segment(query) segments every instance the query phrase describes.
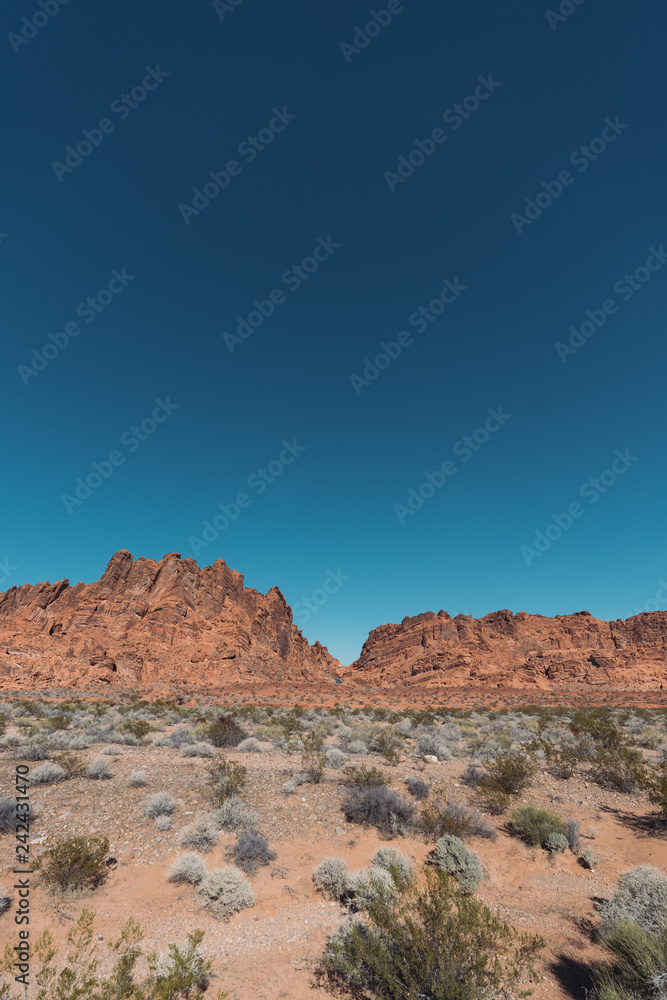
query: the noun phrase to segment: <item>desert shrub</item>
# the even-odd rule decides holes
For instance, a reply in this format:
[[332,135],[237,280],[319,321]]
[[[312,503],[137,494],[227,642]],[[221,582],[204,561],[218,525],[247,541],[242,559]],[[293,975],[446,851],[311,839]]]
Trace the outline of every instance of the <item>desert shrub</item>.
[[14,748],[11,755],[13,759],[31,762],[36,762],[50,759],[50,752],[48,747],[43,743],[23,743]]
[[142,769],[130,773],[127,783],[129,787],[145,787],[148,783],[148,778],[146,772]]
[[67,751],[54,756],[53,761],[65,771],[67,778],[74,778],[81,777],[85,774],[86,766],[85,762],[77,753]]
[[472,763],[467,766],[461,777],[461,781],[466,785],[474,789],[478,789],[480,786],[484,778],[484,771],[478,766]]
[[[54,948],[51,932],[46,930],[31,949],[36,967],[31,970],[39,987],[38,1000],[97,1000],[103,998],[131,998],[135,1000],[202,1000],[212,978],[211,961],[204,958],[198,949],[205,932],[197,930],[187,936],[186,943],[180,947],[170,943],[168,953],[159,957],[155,954],[144,956],[140,946],[144,933],[132,918],[123,926],[119,939],[110,945],[111,962],[105,968],[94,928],[94,912],[84,908],[75,926],[68,933],[65,944],[59,949]],[[11,967],[16,955],[8,944],[0,968],[0,975],[13,977],[16,970]],[[10,984],[0,985],[0,996],[6,1000],[20,1000],[25,994],[10,992]],[[136,964],[142,958],[146,959],[147,970],[139,980],[136,976]],[[218,990],[216,1000],[226,1000],[230,995]]]
[[371,745],[371,749],[376,752],[381,754],[390,764],[397,764],[400,760],[401,751],[404,750],[404,741],[401,735],[390,728],[383,728],[378,731],[374,737]]
[[564,834],[567,839],[569,847],[576,855],[580,849],[581,844],[580,835],[580,822],[572,818],[569,818],[566,822],[564,828]]
[[647,782],[647,774],[641,751],[622,745],[610,747],[599,747],[596,751],[592,762],[591,773],[593,778],[600,786],[624,793],[630,793]]
[[31,771],[30,780],[33,785],[49,784],[65,780],[67,776],[65,769],[58,765],[49,761],[46,761]]
[[349,786],[357,789],[368,788],[378,788],[389,784],[388,778],[377,768],[364,765],[358,767],[351,765],[343,768],[344,783]]
[[569,846],[567,838],[562,834],[553,832],[548,834],[544,841],[543,846],[552,856],[558,853],[563,853],[568,850]]
[[405,779],[406,790],[419,801],[427,799],[430,791],[430,787],[426,782],[411,776]]
[[173,815],[175,808],[175,801],[172,796],[165,792],[159,792],[149,796],[144,803],[143,811],[144,815],[150,818],[155,818],[161,815]]
[[178,836],[178,843],[182,848],[206,853],[211,851],[218,841],[218,829],[212,818],[202,817],[182,828]]
[[366,742],[360,738],[356,738],[351,740],[346,744],[345,748],[349,754],[360,755],[368,754],[368,746]]
[[228,798],[238,793],[246,782],[247,770],[244,766],[225,758],[223,754],[218,754],[217,761],[207,769],[207,794],[214,806],[220,805]]
[[385,869],[390,875],[397,889],[402,892],[412,881],[414,877],[414,870],[410,861],[403,853],[392,848],[382,847],[376,853],[371,862],[371,866]]
[[140,741],[144,741],[148,734],[152,732],[153,728],[150,723],[143,719],[134,719],[126,721],[119,727],[121,731],[130,734]]
[[113,773],[107,762],[101,759],[97,759],[89,764],[85,771],[85,777],[95,780],[103,780],[110,779],[114,777]]
[[645,931],[651,933],[658,932],[667,926],[667,876],[652,866],[640,866],[623,873],[619,878],[618,887],[612,899],[601,907],[602,922],[602,934],[609,933],[614,923],[631,920]]
[[232,865],[228,865],[223,868],[215,870],[207,874],[200,885],[200,892],[207,906],[214,915],[222,919],[226,919],[242,909],[253,906],[255,902],[255,896],[244,874],[237,868]]
[[259,817],[244,801],[236,796],[231,796],[221,803],[212,815],[214,821],[220,829],[235,832],[247,832],[257,830],[259,823]]
[[161,832],[165,832],[171,829],[172,825],[172,817],[168,815],[160,815],[155,818],[155,828]]
[[667,994],[665,988],[667,981],[667,928],[651,933],[631,921],[617,922],[602,941],[615,961],[612,965],[600,963],[593,967],[594,995],[595,1000],[662,1000]]
[[260,866],[267,865],[278,856],[269,847],[268,840],[257,831],[246,831],[238,834],[236,843],[226,849],[228,858],[249,875],[254,875]]
[[48,890],[74,891],[96,888],[103,883],[108,873],[106,862],[109,851],[109,842],[106,837],[90,838],[78,835],[60,839],[40,854],[33,864],[34,868],[40,872],[42,882]]
[[17,802],[15,797],[2,797],[0,800],[0,833],[16,832],[17,822],[32,822],[36,818],[36,814],[32,805],[25,809],[21,803],[17,813]]
[[461,892],[468,894],[474,893],[483,876],[481,861],[476,853],[469,850],[459,837],[446,835],[437,840],[433,849],[428,856],[429,863],[447,875],[454,877],[458,882]]
[[238,744],[237,750],[241,752],[248,752],[259,753],[263,751],[259,740],[254,737],[248,737]]
[[216,754],[214,747],[210,743],[202,742],[199,742],[187,745],[181,747],[180,756],[184,758],[215,758]]
[[395,1000],[422,996],[434,1000],[496,1000],[514,995],[521,981],[527,977],[535,979],[534,963],[545,941],[536,935],[521,935],[475,898],[460,894],[454,881],[439,871],[427,870],[424,881],[416,882],[396,900],[380,898],[371,907],[365,920],[349,922],[330,938],[318,968],[317,977],[338,993],[351,997],[372,996],[377,1000]]
[[315,783],[319,783],[323,776],[326,764],[326,755],[324,741],[323,737],[313,732],[303,732],[300,738],[301,746],[301,765],[304,773],[308,775],[309,780]]
[[440,761],[446,761],[451,760],[453,756],[449,748],[441,737],[427,733],[420,736],[417,743],[417,752],[424,756],[434,756]]
[[367,910],[381,898],[396,899],[398,895],[398,889],[389,871],[385,868],[371,865],[370,867],[350,874],[348,882],[350,897],[350,904],[353,911]]
[[594,870],[600,859],[594,852],[588,849],[583,852],[578,858],[578,862],[585,868],[589,870]]
[[196,742],[195,737],[191,729],[186,726],[180,726],[169,735],[160,739],[158,742],[159,745],[167,745],[179,749],[185,746],[194,744]]
[[182,884],[187,883],[195,885],[199,884],[206,876],[206,868],[203,860],[198,853],[187,853],[176,858],[169,869],[167,877],[170,882],[178,884]]
[[233,715],[229,716],[221,715],[217,719],[210,723],[204,730],[206,736],[216,748],[222,749],[226,749],[238,747],[241,742],[247,738],[249,734],[237,723]]
[[514,810],[508,824],[509,832],[513,835],[519,837],[530,845],[535,847],[544,846],[547,838],[552,834],[558,834],[564,837],[565,829],[562,819],[553,812],[530,805],[526,805]]
[[344,859],[337,857],[325,857],[313,872],[313,881],[316,887],[326,898],[336,901],[342,901],[348,892],[350,884],[350,874]]
[[11,897],[0,887],[0,917],[10,908],[11,904]]
[[414,823],[415,808],[413,804],[403,799],[393,790],[384,785],[379,787],[354,787],[342,803],[341,807],[348,821],[376,827],[383,836],[390,837],[404,834]]
[[477,810],[469,808],[460,802],[443,800],[442,798],[435,798],[427,801],[422,807],[419,819],[420,826],[427,840],[435,840],[447,834],[461,838],[475,836],[494,840],[497,835],[495,830]]
[[298,787],[311,781],[310,776],[305,772],[299,772],[295,774],[287,781],[283,785],[283,793],[288,796],[294,793]]
[[486,769],[479,787],[482,798],[490,812],[503,812],[509,802],[510,796],[518,794],[523,791],[529,786],[535,771],[535,765],[532,757],[523,750],[510,750],[498,755],[486,764]]
[[329,766],[333,768],[339,768],[343,766],[347,760],[347,755],[337,747],[327,747],[325,751],[326,761]]

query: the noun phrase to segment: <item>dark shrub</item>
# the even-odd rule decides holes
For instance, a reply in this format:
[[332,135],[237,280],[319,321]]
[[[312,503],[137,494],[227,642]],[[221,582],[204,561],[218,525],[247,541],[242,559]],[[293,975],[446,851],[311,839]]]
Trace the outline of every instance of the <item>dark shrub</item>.
[[580,835],[580,822],[569,817],[565,824],[564,834],[573,853],[578,854],[581,846]]
[[229,760],[220,754],[216,762],[207,769],[208,779],[206,791],[210,800],[214,806],[219,806],[227,799],[238,793],[245,783],[247,774],[247,770],[244,766]]
[[425,782],[414,777],[408,777],[405,781],[407,791],[419,801],[427,800],[430,790],[430,786]]
[[470,837],[482,837],[488,839],[495,839],[497,835],[495,830],[477,810],[471,809],[458,802],[450,802],[441,798],[428,801],[422,808],[419,822],[427,840],[433,841],[448,834],[461,838]]
[[364,765],[357,767],[351,765],[343,768],[344,782],[348,786],[356,788],[378,788],[389,784],[388,778],[377,768]]
[[322,779],[327,761],[324,739],[321,735],[311,731],[306,731],[300,736],[301,748],[301,766],[312,783],[319,783]]
[[88,838],[81,836],[73,836],[59,840],[52,846],[44,851],[33,864],[34,868],[40,872],[42,881],[49,890],[72,891],[97,888],[105,879],[108,873],[106,862],[109,850],[109,842],[107,838]]
[[508,827],[511,834],[519,837],[531,846],[544,846],[547,839],[551,834],[558,834],[564,837],[565,829],[562,819],[552,812],[530,805],[526,805],[515,810],[512,814]]
[[123,731],[131,734],[140,740],[144,740],[147,735],[153,731],[153,727],[146,720],[140,719],[125,721],[119,728]]
[[397,764],[400,760],[400,754],[405,745],[402,736],[390,728],[382,728],[374,737],[371,745],[371,749],[376,752],[381,754],[390,764]]
[[592,764],[592,775],[594,780],[603,787],[626,793],[632,792],[647,782],[647,774],[641,751],[622,745],[612,747],[599,747],[596,751]]
[[32,806],[27,809],[20,809],[17,813],[16,804],[16,798],[12,797],[4,797],[0,799],[0,833],[16,832],[17,822],[27,822],[31,823],[35,818],[35,813]]
[[667,928],[652,933],[643,929],[632,921],[623,921],[615,924],[603,942],[615,960],[614,964],[601,963],[594,966],[593,975],[595,985],[594,1000],[660,1000],[665,996],[664,985],[667,978]]
[[368,787],[354,788],[340,806],[348,821],[376,827],[383,836],[390,837],[405,833],[412,825],[414,821],[415,808],[413,804],[403,799],[393,790],[384,785],[379,787]]
[[239,835],[236,843],[227,849],[228,858],[249,875],[253,875],[261,865],[267,865],[277,857],[277,853],[269,849],[268,839],[255,832],[246,832]]
[[218,719],[210,723],[205,730],[205,734],[212,743],[218,748],[235,748],[250,735],[236,722],[233,715],[229,716],[221,715]]
[[488,810],[493,813],[501,813],[507,808],[511,796],[518,794],[529,786],[535,771],[535,767],[532,757],[522,750],[509,750],[500,754],[486,765],[486,771],[479,785],[479,792]]
[[461,894],[453,880],[441,872],[428,870],[421,882],[415,881],[396,902],[383,893],[369,906],[367,920],[347,923],[329,941],[318,970],[318,978],[339,994],[351,997],[371,996],[377,1000],[427,997],[431,1000],[477,1000],[516,996],[519,983],[526,977],[535,978],[533,965],[545,941],[536,935],[520,935],[476,898]]
[[58,764],[66,772],[67,778],[72,778],[81,777],[85,774],[87,765],[81,756],[74,752],[66,751],[53,756],[54,763]]
[[479,787],[484,777],[484,772],[478,765],[469,764],[461,777],[462,782],[469,787],[476,789]]

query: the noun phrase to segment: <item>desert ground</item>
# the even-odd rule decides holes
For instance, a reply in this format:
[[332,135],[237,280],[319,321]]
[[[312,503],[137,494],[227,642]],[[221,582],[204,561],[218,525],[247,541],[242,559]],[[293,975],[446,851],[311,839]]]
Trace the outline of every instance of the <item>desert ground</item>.
[[[479,857],[483,873],[475,895],[517,931],[542,934],[547,941],[536,965],[535,1000],[585,997],[592,963],[608,960],[598,934],[601,904],[613,897],[621,874],[642,865],[667,872],[667,845],[659,808],[647,796],[648,783],[637,775],[658,774],[667,748],[667,716],[659,709],[613,709],[576,714],[576,708],[472,709],[296,708],[244,704],[234,712],[219,704],[153,704],[129,698],[120,703],[11,699],[0,706],[4,722],[0,753],[0,795],[13,800],[17,768],[31,777],[29,795],[34,814],[29,841],[31,862],[72,835],[108,839],[103,882],[71,891],[49,884],[42,869],[30,876],[30,940],[48,926],[63,958],[65,938],[85,908],[95,911],[95,937],[103,968],[112,965],[108,948],[130,916],[143,927],[145,951],[163,952],[198,927],[205,932],[200,951],[212,961],[211,998],[220,988],[234,1000],[323,997],[329,995],[315,973],[328,940],[350,916],[355,898],[329,899],[312,875],[325,858],[342,858],[351,874],[368,868],[379,849],[391,847],[408,858],[417,873],[429,858],[438,832],[423,822],[425,806],[433,803],[436,816],[464,805],[486,827],[484,836],[461,829],[461,840]],[[244,827],[221,828],[217,808],[229,798],[255,813],[251,827],[269,842],[264,855],[247,864],[245,878],[255,902],[228,916],[215,911],[196,882],[170,882],[170,867],[184,854],[198,854],[208,873],[235,863],[232,851]],[[355,821],[346,807],[355,783],[377,771],[413,814],[389,830],[380,823]],[[528,804],[549,811],[569,825],[568,849],[548,850],[511,831],[514,811]],[[6,900],[0,920],[0,938],[15,945],[18,892],[13,888],[16,840],[11,823],[0,835],[0,897]],[[500,801],[490,793],[489,774],[508,757],[530,762],[521,787]],[[246,770],[238,789],[211,797],[211,770],[221,758]],[[623,761],[606,752],[596,719],[611,719],[632,755]],[[161,793],[163,805],[150,814],[149,798]],[[204,820],[204,833],[191,829]]]

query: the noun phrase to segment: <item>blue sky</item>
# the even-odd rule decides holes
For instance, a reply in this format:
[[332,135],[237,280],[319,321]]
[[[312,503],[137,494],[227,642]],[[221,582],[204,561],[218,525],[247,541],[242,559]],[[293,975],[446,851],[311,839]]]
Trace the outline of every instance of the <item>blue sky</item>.
[[176,550],[204,565],[222,557],[260,591],[279,585],[306,634],[349,663],[373,627],[427,610],[482,615],[502,607],[551,615],[582,610],[610,620],[667,605],[667,531],[665,517],[665,310],[667,274],[662,96],[666,11],[595,0],[544,8],[523,0],[444,5],[415,0],[380,5],[242,2],[80,4],[25,0],[2,11],[5,158],[0,237],[4,330],[0,384],[5,412],[0,591],[25,581],[98,579],[115,549],[155,558]]

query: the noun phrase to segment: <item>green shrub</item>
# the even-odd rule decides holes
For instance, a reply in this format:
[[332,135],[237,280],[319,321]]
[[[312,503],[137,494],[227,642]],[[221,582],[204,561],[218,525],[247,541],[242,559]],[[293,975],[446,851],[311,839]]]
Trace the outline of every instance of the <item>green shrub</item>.
[[50,891],[77,891],[85,889],[95,889],[105,881],[108,873],[107,859],[109,851],[109,842],[106,837],[88,838],[79,835],[58,840],[50,847],[41,853],[34,863],[34,868],[40,872],[42,882]]
[[526,805],[514,810],[508,824],[509,832],[513,835],[519,837],[531,846],[537,847],[544,846],[547,839],[551,834],[565,836],[565,827],[561,818],[551,811],[530,805]]
[[[140,946],[143,936],[140,926],[132,918],[125,924],[117,941],[111,943],[108,955],[103,954],[94,931],[94,912],[84,908],[75,926],[68,933],[65,945],[60,949],[53,948],[52,934],[46,930],[36,942],[32,954],[31,980],[39,985],[37,1000],[166,1000],[201,1000],[213,977],[211,961],[204,958],[199,949],[205,933],[198,929],[187,936],[186,943],[180,947],[171,943],[167,953],[161,957],[154,953],[144,956]],[[15,953],[8,943],[0,967],[0,976],[6,980],[0,987],[0,999],[5,1000],[24,1000],[24,991],[13,991]],[[141,979],[137,979],[136,964],[144,957],[148,968]],[[103,959],[108,956],[111,960],[108,972],[102,973]],[[217,991],[217,1000],[226,1000],[230,994]]]
[[404,749],[404,741],[400,734],[389,728],[383,728],[378,731],[374,737],[371,745],[371,749],[376,752],[381,754],[390,764],[397,764],[400,760],[401,751]]
[[229,716],[222,715],[207,726],[204,731],[205,736],[212,742],[215,747],[222,749],[236,748],[249,735],[236,721],[233,715]]
[[67,778],[76,778],[81,777],[85,774],[86,768],[86,763],[80,755],[74,752],[66,751],[53,756],[53,761],[65,771]]
[[344,782],[347,785],[354,788],[378,788],[389,784],[389,780],[379,769],[362,765],[358,767],[350,765],[343,768]]
[[658,807],[661,821],[667,820],[667,760],[646,773],[644,781],[648,798],[650,802]]
[[646,783],[648,778],[641,751],[622,745],[610,747],[600,747],[596,750],[592,764],[592,777],[600,786],[620,792],[629,793]]
[[434,849],[429,853],[428,862],[442,872],[456,879],[462,892],[467,894],[474,893],[483,876],[483,871],[480,859],[475,852],[471,852],[459,838],[451,835],[445,835],[437,840]]
[[499,754],[485,765],[485,773],[480,784],[480,788],[483,798],[495,805],[509,799],[510,795],[516,795],[528,788],[535,772],[535,766],[532,756],[521,750],[510,750]]
[[604,940],[604,944],[615,960],[611,967],[607,963],[594,965],[593,973],[595,1000],[662,1000],[665,996],[665,985],[667,981],[667,928],[651,933],[629,920],[616,923]]
[[535,978],[534,963],[545,941],[536,935],[519,935],[497,915],[473,897],[463,895],[456,889],[456,883],[441,872],[428,870],[422,880],[416,880],[396,901],[381,896],[371,905],[364,922],[354,921],[345,925],[329,940],[317,973],[318,979],[337,993],[350,997],[372,996],[375,1000],[426,997],[430,1000],[494,1000],[511,996],[525,977]]
[[422,807],[419,820],[420,826],[427,840],[433,841],[447,834],[462,838],[475,836],[490,839],[495,839],[497,835],[495,830],[477,810],[471,809],[458,802],[451,802],[441,798],[434,798],[427,801]]
[[121,731],[128,733],[136,737],[139,741],[144,741],[146,736],[153,731],[153,726],[145,720],[141,719],[127,720],[119,727]]
[[312,731],[306,731],[300,736],[301,748],[301,766],[311,782],[319,783],[322,779],[327,761],[324,738]]
[[230,760],[219,754],[216,762],[207,769],[208,781],[206,789],[207,795],[214,806],[219,806],[227,799],[237,794],[244,786],[247,775],[246,767]]

